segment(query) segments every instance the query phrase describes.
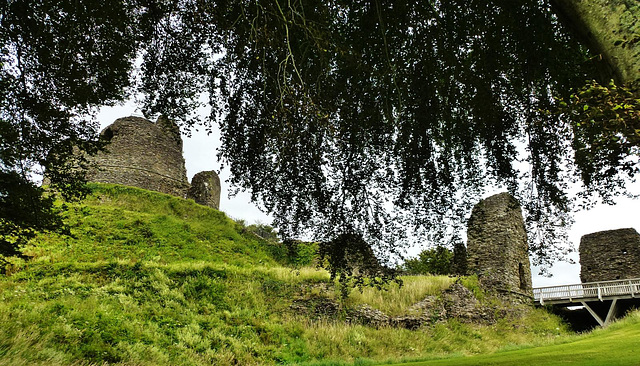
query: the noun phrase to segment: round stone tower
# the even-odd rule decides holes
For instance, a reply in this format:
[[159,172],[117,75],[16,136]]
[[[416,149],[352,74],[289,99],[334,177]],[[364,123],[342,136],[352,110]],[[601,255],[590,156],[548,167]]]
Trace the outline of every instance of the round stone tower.
[[527,237],[520,205],[514,197],[507,193],[501,193],[480,201],[473,209],[468,225],[467,256],[468,273],[478,275],[480,281],[484,288],[497,291],[507,295],[532,297],[532,281],[528,249]]
[[633,228],[622,229],[603,231],[584,235],[581,239],[579,249],[581,269],[580,277],[582,282],[591,282],[637,278],[640,278],[640,234]]
[[87,173],[88,181],[127,185],[165,193],[184,198],[189,187],[186,175],[185,163],[182,153],[182,141],[179,129],[176,124],[164,117],[160,117],[156,123],[140,117],[125,117],[117,120],[101,132],[102,137],[108,142],[106,149],[90,159],[94,166]]

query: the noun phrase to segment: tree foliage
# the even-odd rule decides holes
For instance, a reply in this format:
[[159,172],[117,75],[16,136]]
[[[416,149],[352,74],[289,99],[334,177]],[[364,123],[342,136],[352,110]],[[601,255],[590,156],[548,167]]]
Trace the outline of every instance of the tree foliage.
[[130,73],[136,49],[131,25],[131,13],[118,1],[83,2],[37,1],[2,1],[0,11],[0,198],[2,205],[0,212],[0,251],[14,252],[26,236],[15,233],[31,233],[35,230],[56,230],[61,228],[61,223],[52,204],[53,200],[32,182],[45,168],[53,186],[68,197],[82,193],[81,174],[76,170],[68,169],[76,164],[69,161],[73,147],[91,151],[96,149],[96,124],[87,117],[93,108],[125,98],[124,89],[131,84]]
[[346,300],[352,288],[357,288],[361,289],[366,286],[375,287],[379,289],[393,280],[401,286],[403,281],[396,277],[398,271],[382,264],[375,255],[370,244],[365,241],[360,233],[346,233],[340,234],[331,240],[320,245],[318,254],[321,262],[325,262],[325,266],[331,274],[331,279],[337,281],[339,285],[342,300]]
[[617,85],[611,80],[609,84],[602,85],[596,81],[592,81],[569,96],[568,102],[561,101],[559,111],[572,121],[574,139],[573,143],[576,164],[579,168],[582,180],[586,186],[596,191],[605,199],[610,201],[613,195],[622,188],[637,174],[639,168],[638,161],[640,145],[640,88],[636,85]]
[[[25,183],[35,167],[69,166],[48,159],[66,160],[71,148],[95,137],[95,125],[81,118],[95,106],[121,100],[132,90],[143,94],[140,102],[146,115],[163,114],[181,123],[185,131],[199,122],[219,124],[223,143],[218,156],[231,169],[233,186],[251,191],[253,199],[276,218],[274,224],[286,239],[308,232],[338,254],[342,246],[366,243],[379,253],[393,251],[419,236],[439,243],[456,242],[472,205],[491,187],[502,186],[517,196],[525,208],[532,251],[539,263],[548,261],[562,251],[562,227],[569,222],[573,202],[567,188],[580,171],[587,193],[599,192],[591,182],[602,178],[581,166],[587,160],[573,159],[575,130],[562,113],[550,113],[559,98],[565,98],[594,74],[584,49],[565,31],[546,0],[509,1],[281,0],[266,2],[243,0],[81,1],[69,2],[16,0],[2,4],[2,73],[0,79],[2,172],[17,173]],[[200,105],[202,93],[208,93],[212,116],[200,122],[194,112]],[[72,182],[67,169],[52,182]]]
[[569,221],[570,199],[566,193],[566,162],[570,155],[571,131],[565,122],[540,112],[553,104],[553,96],[562,95],[582,83],[590,68],[582,49],[570,40],[544,1],[493,1],[403,2],[379,1],[298,1],[263,3],[229,1],[218,23],[229,35],[223,39],[224,56],[218,61],[213,92],[223,102],[220,111],[223,144],[220,155],[233,171],[232,183],[247,189],[275,216],[276,224],[285,236],[313,227],[321,237],[331,238],[346,232],[362,233],[373,246],[388,243],[395,249],[405,234],[430,236],[433,241],[457,240],[456,234],[471,208],[488,186],[504,186],[524,201],[534,251],[542,261],[556,255],[558,228]]

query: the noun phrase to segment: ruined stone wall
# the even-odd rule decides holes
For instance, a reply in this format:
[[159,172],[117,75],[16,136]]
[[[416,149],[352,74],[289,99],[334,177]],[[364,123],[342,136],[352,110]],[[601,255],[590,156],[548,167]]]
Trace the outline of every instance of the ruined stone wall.
[[585,235],[581,238],[579,249],[581,268],[581,282],[593,282],[611,280],[634,278],[640,278],[640,234],[633,228],[621,229],[597,232]]
[[469,274],[477,274],[483,287],[506,294],[512,294],[516,296],[532,297],[532,281],[526,233],[520,205],[509,193],[500,193],[481,201],[474,207],[469,221],[467,235],[467,265]]
[[88,181],[127,185],[156,191],[181,197],[185,197],[189,186],[186,175],[185,163],[182,153],[182,141],[178,127],[174,123],[163,117],[159,118],[157,123],[138,117],[128,117],[118,119],[112,124],[104,129],[100,134],[110,142],[104,151],[89,159],[96,165],[88,171],[87,176]]

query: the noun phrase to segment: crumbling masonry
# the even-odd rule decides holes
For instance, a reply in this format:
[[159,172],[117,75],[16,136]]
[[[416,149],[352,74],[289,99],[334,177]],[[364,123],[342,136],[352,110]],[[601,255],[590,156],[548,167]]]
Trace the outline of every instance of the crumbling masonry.
[[507,296],[525,299],[532,298],[532,279],[529,259],[527,237],[520,205],[514,197],[507,193],[501,193],[480,201],[473,209],[468,225],[467,256],[468,273],[477,275],[483,287],[490,290],[494,290]]

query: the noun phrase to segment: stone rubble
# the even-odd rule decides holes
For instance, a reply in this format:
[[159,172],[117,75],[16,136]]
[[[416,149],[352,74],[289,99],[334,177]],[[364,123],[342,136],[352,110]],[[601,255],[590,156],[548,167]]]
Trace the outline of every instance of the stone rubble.
[[[459,283],[455,283],[440,296],[429,296],[407,309],[407,315],[397,316],[390,316],[366,304],[360,305],[353,309],[346,309],[344,320],[348,323],[361,324],[377,328],[386,327],[395,327],[413,330],[426,326],[446,321],[448,319],[456,319],[463,323],[494,324],[496,320],[496,314],[501,312],[481,305],[472,292]],[[324,318],[337,319],[341,312],[341,305],[334,300],[321,297],[295,300],[290,307],[294,312],[315,319]],[[507,313],[502,311],[503,316]]]

